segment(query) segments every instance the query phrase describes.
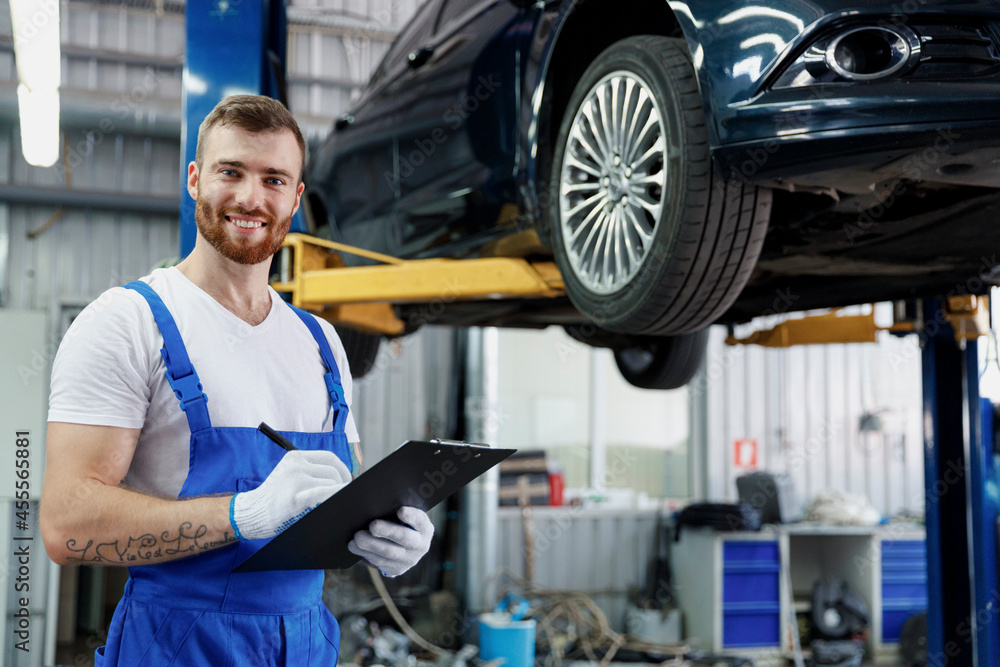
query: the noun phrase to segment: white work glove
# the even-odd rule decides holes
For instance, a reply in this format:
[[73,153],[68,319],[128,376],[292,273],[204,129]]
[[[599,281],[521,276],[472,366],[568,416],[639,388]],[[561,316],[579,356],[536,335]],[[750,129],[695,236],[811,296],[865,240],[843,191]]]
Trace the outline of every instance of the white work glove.
[[348,549],[378,568],[384,576],[395,577],[405,572],[415,565],[429,549],[434,530],[433,525],[425,512],[415,507],[402,507],[397,513],[398,519],[409,525],[401,525],[397,523],[380,519],[372,522],[367,530],[358,531],[348,545]]
[[278,464],[259,487],[250,491],[237,493],[230,502],[230,522],[239,539],[256,539],[272,537],[280,533],[313,508],[324,501],[351,481],[351,473],[334,452],[319,450],[295,450],[284,454]]

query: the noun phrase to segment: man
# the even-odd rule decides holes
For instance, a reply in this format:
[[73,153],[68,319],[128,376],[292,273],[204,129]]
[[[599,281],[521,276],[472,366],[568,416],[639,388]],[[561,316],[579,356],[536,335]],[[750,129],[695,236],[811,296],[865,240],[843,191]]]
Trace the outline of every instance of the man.
[[[358,433],[349,413],[351,381],[342,344],[331,325],[285,304],[267,284],[271,256],[279,249],[303,192],[304,141],[293,117],[281,104],[265,97],[240,95],[223,99],[200,126],[195,162],[189,164],[187,188],[196,203],[197,239],[193,252],[178,265],[105,293],[81,313],[66,335],[53,364],[41,526],[46,549],[55,562],[130,566],[130,579],[109,627],[107,645],[97,650],[96,665],[335,665],[339,646],[339,627],[321,600],[323,577],[321,570],[231,574],[233,567],[296,519],[349,482]],[[378,520],[356,535],[349,548],[392,577],[411,567],[428,549],[434,528],[423,511],[403,507],[399,516],[407,526]],[[263,420],[281,432],[299,448],[287,453],[254,428]]]

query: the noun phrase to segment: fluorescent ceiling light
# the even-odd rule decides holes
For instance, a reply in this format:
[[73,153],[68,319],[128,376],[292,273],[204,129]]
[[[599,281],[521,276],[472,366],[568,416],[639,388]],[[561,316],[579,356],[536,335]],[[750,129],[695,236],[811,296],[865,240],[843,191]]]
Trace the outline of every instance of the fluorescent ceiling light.
[[22,149],[26,161],[35,166],[52,166],[59,157],[59,87],[61,79],[61,65],[59,0],[10,0],[15,56],[19,83],[18,94]]
[[50,167],[59,159],[59,90],[30,91],[24,84],[19,84],[17,89],[19,106],[22,153],[27,162],[35,166]]

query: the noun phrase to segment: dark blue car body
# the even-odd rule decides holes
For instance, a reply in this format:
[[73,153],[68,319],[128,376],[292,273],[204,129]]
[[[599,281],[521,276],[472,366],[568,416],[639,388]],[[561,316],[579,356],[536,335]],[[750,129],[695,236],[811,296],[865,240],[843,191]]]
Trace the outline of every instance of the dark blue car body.
[[[778,0],[759,5],[719,0],[539,0],[427,0],[390,50],[360,98],[310,156],[306,188],[316,224],[343,242],[403,257],[511,255],[546,257],[552,245],[546,218],[549,172],[557,129],[575,85],[588,65],[609,45],[632,35],[655,34],[682,38],[690,51],[705,114],[712,159],[724,177],[768,188],[775,195],[767,235],[752,277],[719,321],[738,322],[774,310],[777,300],[791,310],[982,290],[995,280],[1000,237],[1000,10],[997,2]],[[839,80],[813,70],[831,35],[892,25],[914,43],[905,68],[880,81]],[[441,323],[539,326],[582,321],[567,300],[451,304]]]

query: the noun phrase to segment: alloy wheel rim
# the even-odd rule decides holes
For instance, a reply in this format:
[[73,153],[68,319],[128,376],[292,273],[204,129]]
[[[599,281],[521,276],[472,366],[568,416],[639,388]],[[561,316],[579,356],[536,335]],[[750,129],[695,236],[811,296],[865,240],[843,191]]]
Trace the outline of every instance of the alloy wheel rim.
[[576,278],[590,291],[604,295],[616,292],[632,281],[650,254],[664,204],[667,169],[665,130],[661,110],[647,83],[633,72],[619,70],[606,75],[592,87],[577,110],[564,146],[559,193],[560,232],[569,262]]

